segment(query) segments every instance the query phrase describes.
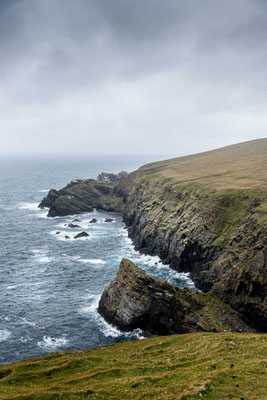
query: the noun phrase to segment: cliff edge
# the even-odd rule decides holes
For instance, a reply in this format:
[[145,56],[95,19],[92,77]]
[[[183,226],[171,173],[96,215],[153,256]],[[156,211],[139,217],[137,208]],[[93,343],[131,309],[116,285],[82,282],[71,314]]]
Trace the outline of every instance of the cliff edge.
[[204,294],[195,292],[186,288],[182,290],[171,285],[164,281],[158,280],[149,276],[141,269],[137,267],[129,260],[123,259],[120,264],[119,270],[116,278],[103,293],[99,302],[98,312],[109,322],[124,331],[128,331],[138,328],[142,329],[147,335],[160,335],[206,331],[217,332],[229,331],[252,332],[252,329],[247,326],[240,318],[238,314],[220,301],[214,296],[208,296]]

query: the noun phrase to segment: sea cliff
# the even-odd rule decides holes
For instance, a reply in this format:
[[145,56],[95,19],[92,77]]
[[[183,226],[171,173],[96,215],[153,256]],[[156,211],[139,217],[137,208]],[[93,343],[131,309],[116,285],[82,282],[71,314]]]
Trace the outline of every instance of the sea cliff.
[[[267,286],[266,255],[267,189],[267,139],[261,139],[195,155],[149,164],[121,178],[117,184],[104,184],[105,189],[103,195],[97,186],[104,183],[91,180],[87,183],[79,183],[71,188],[71,195],[85,201],[80,185],[97,187],[99,194],[96,203],[93,190],[86,198],[87,208],[93,207],[120,212],[129,230],[129,235],[133,240],[137,249],[146,253],[157,255],[174,269],[180,271],[189,271],[197,287],[205,292],[209,292],[218,296],[241,314],[245,320],[261,331],[267,331],[267,306],[266,302]],[[50,209],[48,215],[53,216],[55,202],[49,205]],[[68,200],[69,190],[67,186],[64,196]],[[50,195],[40,204],[46,205]],[[75,214],[75,209],[70,207],[68,212]]]

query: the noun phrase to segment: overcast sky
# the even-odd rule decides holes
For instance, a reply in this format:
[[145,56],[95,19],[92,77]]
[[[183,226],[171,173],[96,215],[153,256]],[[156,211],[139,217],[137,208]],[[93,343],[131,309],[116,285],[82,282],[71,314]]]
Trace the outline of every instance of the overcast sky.
[[267,0],[52,0],[0,0],[0,153],[108,153],[127,153],[177,155],[187,154],[266,136],[267,129]]

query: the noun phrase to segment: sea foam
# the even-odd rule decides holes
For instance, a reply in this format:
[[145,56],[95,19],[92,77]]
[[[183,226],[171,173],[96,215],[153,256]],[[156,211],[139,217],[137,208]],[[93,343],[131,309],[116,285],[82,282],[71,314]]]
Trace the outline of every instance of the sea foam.
[[11,333],[7,330],[0,330],[0,342],[5,341],[10,337]]
[[37,342],[38,347],[43,348],[45,348],[51,350],[63,347],[67,345],[68,343],[68,341],[65,336],[57,338],[52,336],[44,335],[42,341]]

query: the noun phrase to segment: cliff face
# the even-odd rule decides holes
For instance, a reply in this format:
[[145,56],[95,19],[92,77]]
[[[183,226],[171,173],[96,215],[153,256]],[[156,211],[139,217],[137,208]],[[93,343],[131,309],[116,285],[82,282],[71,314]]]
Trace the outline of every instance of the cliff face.
[[60,191],[51,191],[40,205],[50,207],[48,216],[73,214],[86,211],[90,211],[93,207],[113,211],[122,212],[130,234],[138,250],[157,255],[174,269],[180,271],[189,271],[197,287],[206,292],[211,291],[241,313],[245,319],[262,331],[267,331],[267,271],[266,267],[267,205],[267,139],[261,139],[195,155],[149,164],[122,178],[117,185],[110,185],[92,180],[85,181],[68,186]]
[[[255,326],[263,331],[267,331],[267,306],[266,302],[267,286],[266,253],[266,227],[267,193],[265,182],[267,175],[265,159],[267,152],[267,139],[193,156],[151,164],[143,167],[123,179],[116,188],[116,194],[122,196],[125,202],[124,219],[129,229],[129,233],[138,249],[151,254],[156,254],[173,268],[179,271],[190,271],[196,286],[205,291],[211,291],[243,314],[245,319],[253,322]],[[255,175],[253,180],[253,170]]]
[[187,289],[181,290],[172,286],[166,282],[155,279],[149,276],[142,270],[134,265],[131,261],[124,259],[121,262],[117,277],[103,293],[100,300],[98,311],[107,321],[126,331],[140,328],[149,334],[161,335],[202,331],[229,331],[233,330],[243,332],[248,332],[252,330],[241,321],[237,313],[227,307],[223,304],[214,296],[206,296],[200,293],[195,293],[191,290]]
[[72,182],[62,189],[60,190],[51,189],[46,197],[42,201],[39,206],[41,208],[49,208],[48,216],[50,217],[70,215],[93,211],[94,208],[101,209],[108,211],[112,211],[121,212],[122,200],[114,195],[114,184],[110,183],[105,183],[92,179],[85,179],[83,180],[79,180]]

